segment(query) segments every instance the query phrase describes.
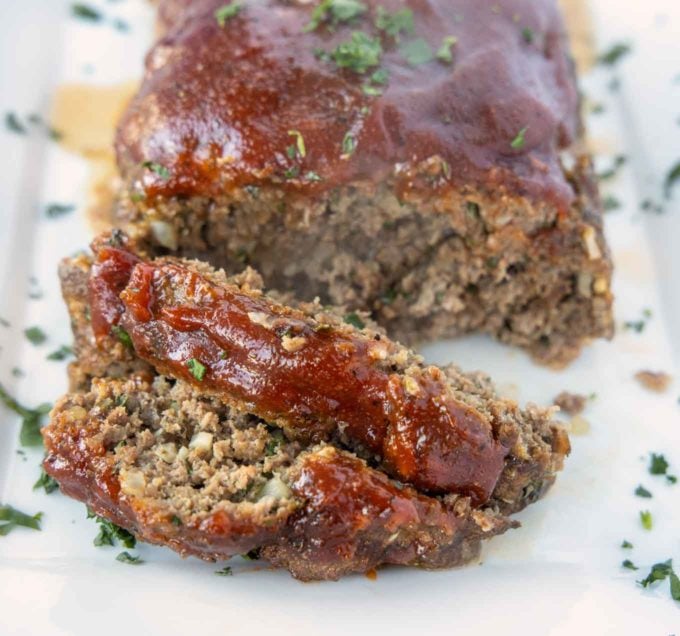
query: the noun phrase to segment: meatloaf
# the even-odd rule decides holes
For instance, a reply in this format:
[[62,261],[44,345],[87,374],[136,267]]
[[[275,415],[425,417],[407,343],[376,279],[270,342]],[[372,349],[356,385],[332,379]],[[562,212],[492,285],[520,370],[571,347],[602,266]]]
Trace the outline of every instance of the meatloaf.
[[160,0],[159,7],[161,38],[148,55],[143,85],[120,122],[115,146],[124,184],[113,213],[114,221],[155,253],[199,257],[235,273],[246,263],[258,269],[270,289],[291,290],[300,298],[367,310],[396,339],[409,344],[479,330],[529,351],[537,360],[557,365],[569,362],[589,339],[612,336],[611,262],[602,231],[602,214],[590,158],[584,146],[576,82],[561,18],[555,0],[508,0],[499,4],[474,0],[367,0],[308,2],[284,0]]
[[[44,433],[47,451],[44,467],[67,494],[85,502],[96,512],[134,533],[138,538],[212,561],[252,551],[303,580],[330,579],[389,563],[435,568],[464,564],[477,556],[482,540],[519,525],[509,516],[540,497],[552,483],[569,449],[568,437],[551,418],[551,411],[499,399],[486,376],[425,366],[419,357],[395,343],[365,317],[290,299],[285,306],[263,291],[260,276],[250,268],[232,278],[204,264],[165,256],[151,261],[118,232],[93,243],[94,256],[81,255],[63,262],[60,274],[75,337],[76,362],[71,365],[71,391],[56,404]],[[359,404],[368,434],[362,436],[322,368],[326,340],[344,355],[346,369],[336,368],[366,382],[364,392],[400,411],[399,427],[418,432],[401,440],[399,457],[416,456],[415,472],[379,451],[369,438],[381,436],[390,408],[375,412]],[[274,384],[290,401],[284,411],[274,408],[266,383],[278,383],[280,366],[291,371],[289,385]],[[425,408],[432,400],[440,406],[460,455],[456,457],[432,411]],[[466,455],[473,474],[435,481]],[[317,378],[302,374],[295,359],[317,353]],[[384,395],[379,392],[378,377],[419,391]],[[212,341],[226,337],[225,356],[204,357]],[[152,316],[142,324],[133,323],[143,293]],[[302,404],[293,388],[305,381],[305,394],[324,398]],[[254,377],[262,390],[254,396],[238,393]],[[237,304],[255,302],[260,310],[238,315]],[[428,457],[439,458],[443,464],[428,477]],[[352,356],[347,350],[384,351],[386,355]],[[228,317],[217,326],[207,319],[208,315]],[[140,286],[148,273],[153,289]],[[437,384],[422,384],[423,378],[435,378]]]

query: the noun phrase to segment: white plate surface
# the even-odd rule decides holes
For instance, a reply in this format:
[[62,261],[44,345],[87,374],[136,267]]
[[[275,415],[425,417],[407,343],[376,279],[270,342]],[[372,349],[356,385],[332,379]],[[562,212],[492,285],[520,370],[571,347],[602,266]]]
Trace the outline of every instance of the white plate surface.
[[[646,307],[653,313],[643,334],[620,330],[614,341],[594,343],[566,372],[551,372],[531,364],[524,355],[478,336],[428,347],[424,353],[434,362],[454,361],[469,370],[480,368],[490,372],[504,392],[545,404],[561,390],[597,394],[585,413],[591,431],[573,438],[573,453],[550,496],[518,516],[524,527],[488,543],[480,565],[436,573],[394,568],[380,571],[376,582],[357,575],[337,583],[299,584],[283,572],[263,571],[237,559],[233,577],[215,577],[216,567],[147,545],[138,549],[146,564],[134,568],[115,561],[116,548],[94,548],[95,524],[85,518],[84,506],[55,493],[49,496],[30,489],[38,474],[39,450],[17,455],[18,419],[0,407],[0,501],[29,512],[44,511],[43,532],[19,529],[0,541],[0,634],[161,634],[218,633],[391,634],[680,634],[680,604],[669,599],[668,583],[645,591],[634,583],[654,563],[674,556],[680,572],[680,488],[647,474],[649,452],[663,452],[676,472],[680,472],[680,381],[662,396],[646,392],[632,378],[638,369],[664,370],[680,380],[680,249],[680,186],[662,216],[641,213],[639,203],[649,196],[659,201],[663,176],[680,154],[680,9],[674,0],[631,2],[591,0],[599,48],[623,39],[631,40],[635,50],[614,72],[598,68],[582,80],[588,98],[605,103],[606,113],[588,118],[592,137],[610,156],[600,159],[603,167],[619,152],[631,158],[617,179],[604,188],[624,202],[622,208],[607,215],[606,228],[616,265],[617,324],[638,319]],[[66,389],[65,363],[46,362],[45,355],[70,340],[68,321],[56,281],[57,260],[86,246],[91,234],[83,213],[89,166],[36,132],[25,138],[0,129],[0,315],[11,322],[11,329],[0,327],[0,381],[28,406],[55,399]],[[125,35],[106,25],[87,25],[68,17],[68,3],[61,0],[6,0],[0,4],[0,111],[48,113],[54,88],[66,82],[113,83],[136,78],[152,35],[152,10],[141,0],[97,2],[107,15],[126,18],[133,29]],[[77,212],[55,220],[46,220],[43,207],[52,201],[77,203]],[[49,334],[49,343],[35,348],[22,337],[23,327],[36,324]],[[645,532],[637,519],[641,508],[652,511],[655,529]],[[640,482],[653,491],[653,499],[639,499],[632,492]],[[619,567],[629,557],[642,568],[637,574]],[[613,74],[621,77],[620,89],[613,93],[606,88]],[[27,298],[36,285],[44,293],[39,301]],[[636,545],[629,553],[619,547],[624,538]],[[23,380],[11,375],[14,366],[26,371]]]

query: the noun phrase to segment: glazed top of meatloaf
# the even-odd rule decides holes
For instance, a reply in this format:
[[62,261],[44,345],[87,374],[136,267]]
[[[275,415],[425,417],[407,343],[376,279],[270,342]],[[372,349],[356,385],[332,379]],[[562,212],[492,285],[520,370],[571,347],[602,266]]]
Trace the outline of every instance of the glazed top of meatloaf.
[[506,0],[502,3],[474,0],[372,0],[321,3],[289,0],[243,0],[237,13],[217,19],[216,11],[227,4],[222,0],[160,0],[161,39],[148,55],[145,82],[120,123],[116,141],[119,164],[125,178],[147,196],[219,196],[241,186],[275,185],[285,191],[311,195],[344,185],[380,182],[394,177],[394,187],[403,194],[442,193],[449,187],[467,187],[501,195],[521,196],[565,209],[575,196],[560,164],[560,153],[579,137],[578,95],[562,22],[555,0]]

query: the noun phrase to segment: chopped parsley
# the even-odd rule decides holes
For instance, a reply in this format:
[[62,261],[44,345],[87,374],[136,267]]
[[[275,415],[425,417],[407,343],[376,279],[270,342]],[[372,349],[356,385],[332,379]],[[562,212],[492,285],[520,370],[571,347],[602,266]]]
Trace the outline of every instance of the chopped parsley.
[[417,66],[428,63],[434,59],[434,53],[428,42],[422,38],[418,38],[405,42],[400,48],[400,52],[410,66]]
[[63,216],[74,211],[76,206],[71,204],[66,204],[52,203],[47,206],[45,212],[47,217],[51,218],[55,218]]
[[360,330],[365,328],[365,323],[361,319],[356,312],[352,312],[345,315],[343,320],[344,322],[353,326]]
[[637,582],[644,588],[646,588],[655,582],[664,580],[673,572],[671,559],[667,560],[667,561],[655,564],[652,567],[649,574],[643,579]]
[[613,178],[617,175],[619,170],[627,161],[627,157],[623,155],[617,155],[614,159],[611,167],[602,172],[597,175],[597,178],[601,181],[609,180]]
[[665,475],[669,467],[669,464],[665,458],[664,455],[660,454],[652,453],[650,457],[649,473],[653,475]]
[[598,57],[597,61],[599,64],[612,67],[616,65],[620,60],[631,52],[631,46],[627,43],[617,43]]
[[47,403],[43,403],[34,409],[30,409],[23,406],[8,394],[0,383],[0,401],[9,409],[13,411],[22,418],[22,424],[20,432],[20,442],[22,446],[29,447],[36,447],[42,445],[42,437],[40,433],[41,423],[42,417],[51,410],[51,405]]
[[178,527],[183,525],[181,520],[177,515],[173,515],[171,519],[171,523],[176,526]]
[[166,167],[161,164],[154,162],[150,161],[146,161],[141,165],[146,169],[147,169],[159,176],[161,179],[166,180],[170,179],[171,175],[170,170]]
[[680,579],[673,570],[669,575],[670,581],[670,591],[672,599],[676,601],[680,601]]
[[323,180],[323,178],[317,173],[313,171],[308,171],[304,176],[304,180],[311,182],[319,182]]
[[201,362],[194,358],[190,358],[186,363],[190,373],[196,380],[201,381],[204,379],[206,372],[206,368]]
[[532,44],[534,42],[535,38],[535,34],[533,30],[529,27],[524,27],[522,30],[522,37],[524,41],[528,44]]
[[379,6],[376,13],[375,24],[376,28],[383,31],[388,35],[398,41],[401,33],[413,34],[414,30],[414,24],[413,13],[411,9],[407,8],[402,9],[391,14],[381,6]]
[[529,126],[526,126],[520,130],[514,139],[510,143],[511,148],[516,150],[520,150],[524,148],[525,144],[525,136]]
[[627,559],[622,562],[622,567],[632,570],[637,570],[640,569],[636,566],[634,564],[630,559]]
[[356,149],[357,145],[357,140],[351,132],[347,132],[343,138],[342,147],[342,157],[349,157],[353,154]]
[[364,93],[369,96],[374,96],[381,95],[383,91],[380,86],[387,84],[389,79],[389,72],[385,69],[379,68],[371,74],[368,83],[361,86]]
[[300,172],[300,170],[298,166],[294,166],[292,167],[287,169],[284,173],[284,178],[289,179],[294,179],[298,177]]
[[95,547],[108,546],[114,546],[118,541],[125,547],[131,549],[136,546],[136,538],[129,532],[106,519],[95,514],[88,509],[87,514],[87,518],[94,518],[96,522],[100,527],[100,531],[93,541]]
[[37,490],[43,488],[46,494],[50,494],[55,491],[59,489],[59,485],[56,480],[46,473],[42,467],[40,476],[33,486],[33,490]]
[[303,135],[299,131],[295,130],[289,130],[288,133],[289,136],[294,136],[296,141],[295,145],[293,148],[297,153],[300,158],[304,158],[306,155],[306,148]]
[[138,565],[144,563],[140,556],[132,556],[128,551],[124,551],[117,555],[116,560],[123,563],[133,565]]
[[647,511],[640,511],[639,515],[642,526],[645,530],[651,530],[653,526],[653,521],[651,512]]
[[[16,114],[12,112],[7,112],[5,116],[5,125],[8,130],[17,134],[24,135],[28,133],[28,126],[20,120]],[[36,114],[32,114],[27,117],[28,122],[34,126],[43,126],[51,139],[57,140],[61,138],[61,133],[60,133],[44,123],[41,117]]]
[[8,130],[14,133],[18,134],[23,135],[27,134],[27,130],[25,126],[19,119],[16,113],[10,112],[5,113],[5,125]]
[[3,504],[0,508],[0,536],[7,536],[15,527],[24,527],[39,531],[41,528],[41,524],[42,513],[40,512],[32,516],[19,511],[11,506]]
[[265,456],[271,456],[276,454],[281,445],[285,442],[285,438],[282,431],[279,429],[270,429],[271,440],[270,438],[265,445]]
[[626,549],[631,549],[634,547],[632,543],[627,540],[624,540],[621,545],[621,548]]
[[129,334],[125,329],[118,325],[113,325],[111,328],[111,334],[121,342],[124,346],[133,350],[134,346],[132,340]]
[[669,171],[665,179],[664,184],[664,190],[666,198],[671,198],[671,194],[674,186],[676,182],[680,180],[680,161],[678,161]]
[[454,36],[447,36],[443,38],[442,43],[436,53],[436,57],[438,60],[447,64],[451,64],[453,61],[452,47],[457,43],[457,38]]
[[43,330],[40,327],[34,326],[24,330],[24,334],[30,343],[37,346],[42,344],[46,341],[47,337]]
[[338,67],[348,69],[361,74],[365,73],[368,69],[379,65],[382,52],[382,47],[379,39],[370,37],[369,35],[359,31],[352,32],[350,40],[339,44],[335,50],[331,53],[331,57]]
[[624,321],[624,329],[633,331],[637,333],[642,333],[646,327],[647,322],[651,319],[652,313],[650,309],[644,309],[642,313],[642,319],[634,321]]
[[62,361],[66,359],[73,354],[73,349],[69,346],[63,344],[60,348],[54,351],[47,356],[47,360],[54,361]]
[[640,485],[635,489],[634,493],[636,496],[644,498],[652,498],[652,493],[641,485]]
[[74,17],[92,22],[97,22],[101,21],[103,16],[99,11],[88,5],[81,3],[75,3],[71,5],[71,15]]
[[650,198],[645,198],[640,204],[640,209],[645,212],[649,212],[657,214],[663,214],[664,210],[663,206]]
[[231,3],[224,5],[216,10],[214,15],[220,27],[224,27],[227,21],[238,14],[241,10],[243,6],[241,2],[231,2]]
[[621,202],[615,197],[611,195],[606,195],[603,200],[603,208],[605,212],[612,211],[621,208]]
[[219,576],[232,576],[233,574],[232,568],[230,566],[226,566],[220,570],[215,571],[215,574]]
[[312,11],[310,22],[303,28],[304,32],[314,31],[323,22],[330,20],[332,24],[336,24],[340,22],[347,22],[358,17],[367,11],[366,5],[358,0],[322,0],[318,6]]

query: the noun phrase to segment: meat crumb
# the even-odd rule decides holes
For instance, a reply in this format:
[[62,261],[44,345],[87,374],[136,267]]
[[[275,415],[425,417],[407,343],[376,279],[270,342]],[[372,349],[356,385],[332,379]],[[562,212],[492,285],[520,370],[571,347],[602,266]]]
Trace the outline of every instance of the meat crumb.
[[634,375],[635,379],[645,388],[653,392],[662,393],[667,390],[672,381],[672,376],[664,372],[655,372],[647,370],[641,370]]
[[588,399],[586,396],[578,394],[570,393],[566,391],[563,391],[555,397],[553,401],[553,404],[559,407],[561,411],[571,416],[577,415],[583,412],[587,403]]

